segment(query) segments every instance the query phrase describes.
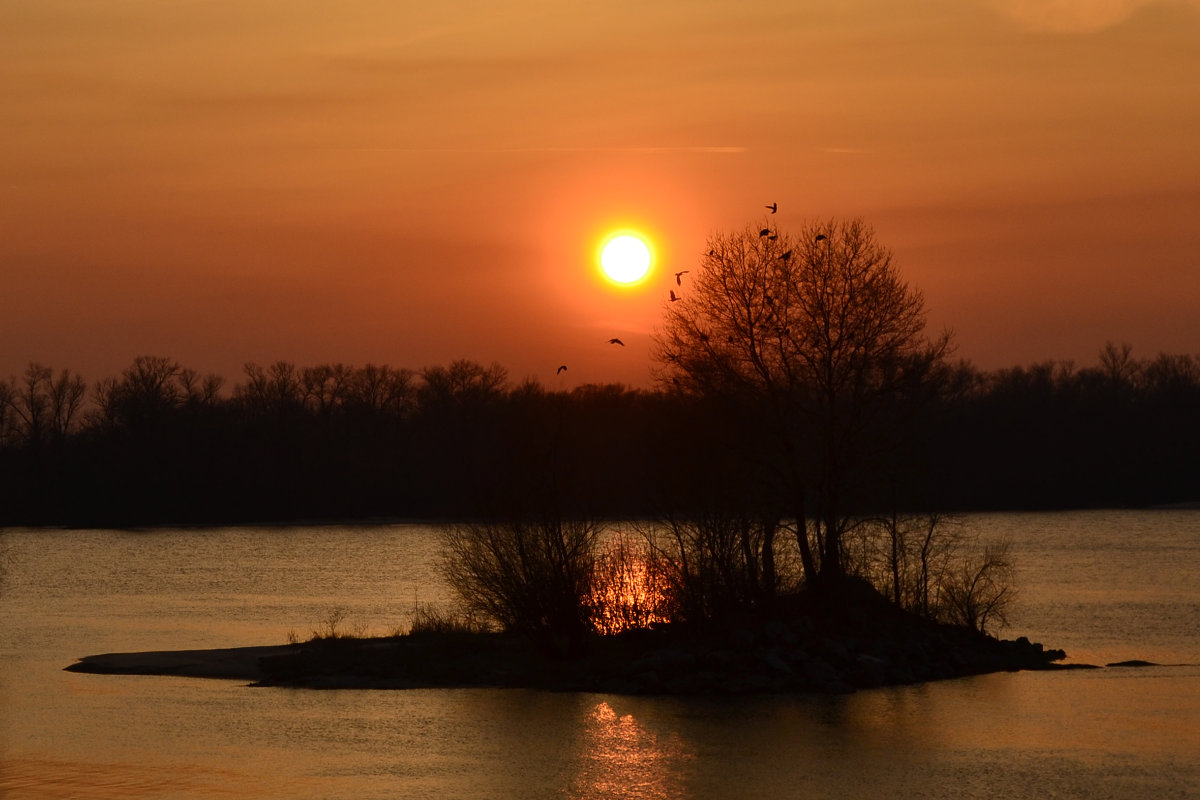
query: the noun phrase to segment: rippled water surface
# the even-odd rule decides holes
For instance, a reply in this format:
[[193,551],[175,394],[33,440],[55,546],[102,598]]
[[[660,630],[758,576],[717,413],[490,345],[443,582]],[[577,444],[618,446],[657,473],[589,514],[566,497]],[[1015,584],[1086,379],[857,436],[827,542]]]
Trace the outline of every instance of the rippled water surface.
[[340,609],[346,624],[381,634],[406,627],[414,603],[446,600],[436,569],[435,531],[418,525],[117,531],[6,531],[1,545],[9,564],[0,594],[0,795],[7,798],[614,798],[736,798],[1013,797],[1180,798],[1200,795],[1200,511],[981,515],[966,519],[971,530],[1013,541],[1022,596],[1007,636],[1021,635],[1067,650],[1073,661],[1100,663],[1143,657],[1169,667],[1004,674],[831,697],[655,698],[497,690],[339,691],[252,689],[233,681],[74,674],[61,670],[80,656],[102,652],[283,643],[291,633],[305,638]]

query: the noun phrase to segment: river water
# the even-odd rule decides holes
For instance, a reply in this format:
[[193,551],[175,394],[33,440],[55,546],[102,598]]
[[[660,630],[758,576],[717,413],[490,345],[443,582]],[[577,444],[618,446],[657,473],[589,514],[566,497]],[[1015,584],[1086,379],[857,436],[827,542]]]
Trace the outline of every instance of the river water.
[[415,604],[447,601],[437,570],[436,530],[420,525],[219,528],[134,531],[8,529],[0,543],[7,565],[0,596],[0,798],[907,798],[1200,798],[1200,511],[970,515],[964,525],[985,538],[1011,540],[1021,596],[1004,636],[1024,636],[1067,651],[1071,661],[1102,664],[1141,657],[1165,666],[994,675],[829,697],[662,698],[501,690],[333,691],[250,688],[236,681],[64,673],[77,657],[105,652],[276,644],[336,624],[380,634],[406,628]]

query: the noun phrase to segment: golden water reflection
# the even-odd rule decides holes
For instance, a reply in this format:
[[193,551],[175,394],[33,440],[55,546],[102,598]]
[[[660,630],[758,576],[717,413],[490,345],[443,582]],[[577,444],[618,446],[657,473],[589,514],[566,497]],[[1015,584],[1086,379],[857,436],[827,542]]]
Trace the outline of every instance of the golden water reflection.
[[583,741],[584,752],[580,772],[572,782],[571,796],[575,798],[609,798],[634,797],[647,799],[680,797],[686,794],[684,777],[687,765],[694,755],[686,743],[674,732],[659,734],[639,722],[633,714],[618,714],[607,701],[594,705],[586,720]]

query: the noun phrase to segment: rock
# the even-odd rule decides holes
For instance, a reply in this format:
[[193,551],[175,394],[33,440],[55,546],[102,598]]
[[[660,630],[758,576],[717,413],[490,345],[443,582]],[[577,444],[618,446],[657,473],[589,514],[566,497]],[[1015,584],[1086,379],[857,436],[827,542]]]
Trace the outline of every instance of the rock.
[[657,672],[649,671],[645,671],[633,675],[630,680],[638,689],[637,693],[648,693],[652,694],[661,692],[663,688],[661,679]]
[[641,658],[634,661],[630,668],[633,672],[644,671],[649,671],[665,673],[679,673],[690,671],[695,665],[695,656],[686,651],[674,649],[662,649],[651,651]]
[[731,635],[730,640],[731,644],[737,649],[745,649],[754,646],[755,637],[752,631],[744,629],[735,630]]
[[869,655],[860,655],[855,659],[855,663],[850,671],[850,677],[853,684],[861,688],[873,688],[883,685],[886,679],[889,665],[883,660]]
[[634,682],[630,680],[618,677],[606,679],[598,683],[595,688],[598,692],[602,693],[622,695],[630,695],[637,694],[640,687]]
[[785,675],[791,675],[793,671],[783,658],[775,651],[770,651],[765,654],[764,659],[766,666],[778,673]]
[[795,635],[782,621],[776,620],[771,620],[764,626],[764,633],[769,642],[791,644],[796,641]]
[[819,658],[811,658],[799,665],[799,671],[807,683],[814,687],[822,687],[839,682],[839,677],[836,671],[825,661]]

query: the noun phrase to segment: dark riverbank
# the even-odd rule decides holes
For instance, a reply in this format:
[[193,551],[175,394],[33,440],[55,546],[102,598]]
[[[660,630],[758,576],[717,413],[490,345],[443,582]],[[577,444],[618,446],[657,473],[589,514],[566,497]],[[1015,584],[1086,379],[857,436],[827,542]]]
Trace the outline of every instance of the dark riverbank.
[[347,688],[503,687],[630,694],[735,694],[753,692],[842,693],[864,688],[938,680],[999,671],[1077,668],[1083,665],[1060,665],[1066,654],[1020,638],[1009,642],[958,627],[934,623],[899,610],[872,590],[828,596],[807,593],[783,599],[772,614],[722,620],[702,626],[674,625],[605,637],[595,636],[571,646],[562,641],[535,641],[523,636],[493,633],[441,633],[365,639],[319,639],[298,645],[220,650],[116,654],[88,657],[67,669],[78,672],[185,675],[244,679],[261,686]]

